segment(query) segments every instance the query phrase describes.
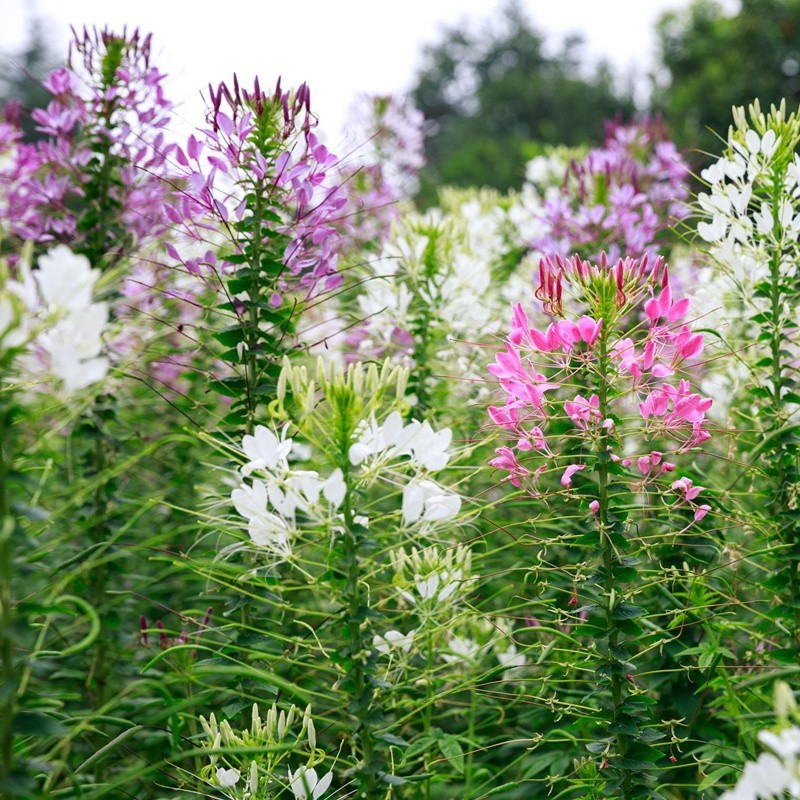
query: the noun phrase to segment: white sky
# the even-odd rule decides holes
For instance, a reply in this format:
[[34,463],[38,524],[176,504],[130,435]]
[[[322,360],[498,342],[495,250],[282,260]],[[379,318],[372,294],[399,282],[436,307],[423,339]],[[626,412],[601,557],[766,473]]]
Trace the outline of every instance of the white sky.
[[[438,41],[442,26],[467,20],[478,23],[496,14],[501,0],[219,0],[0,0],[0,50],[20,48],[32,13],[51,21],[54,35],[62,37],[62,43],[54,42],[57,52],[65,52],[70,25],[107,25],[117,30],[126,24],[152,34],[158,68],[169,74],[168,96],[179,105],[176,128],[181,136],[203,121],[203,104],[198,93],[208,84],[230,79],[234,70],[246,86],[257,73],[263,86],[270,86],[280,74],[286,89],[307,80],[311,88],[312,107],[320,117],[320,127],[336,150],[348,106],[358,93],[387,93],[409,89],[419,65],[422,45]],[[521,0],[531,20],[555,44],[567,33],[580,32],[586,40],[585,56],[609,59],[621,70],[635,74],[639,80],[651,69],[655,50],[654,24],[663,11],[687,6],[686,0]],[[724,6],[736,8],[736,0],[724,0]]]

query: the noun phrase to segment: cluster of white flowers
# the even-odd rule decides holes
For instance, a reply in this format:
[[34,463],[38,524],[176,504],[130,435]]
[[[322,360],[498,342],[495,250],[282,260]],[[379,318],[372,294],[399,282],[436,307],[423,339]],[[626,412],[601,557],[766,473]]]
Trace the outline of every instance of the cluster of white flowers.
[[775,733],[769,730],[759,731],[758,736],[759,742],[773,752],[764,752],[759,755],[756,761],[747,763],[739,780],[734,788],[721,794],[720,800],[769,800],[787,797],[800,798],[800,728],[792,726]]
[[66,246],[58,245],[38,259],[38,270],[32,270],[24,259],[18,263],[16,279],[8,280],[0,297],[0,342],[4,349],[21,348],[18,366],[26,382],[46,385],[54,378],[64,392],[69,393],[88,387],[106,376],[110,364],[103,354],[103,338],[108,326],[109,310],[106,303],[92,301],[93,290],[100,276],[100,270],[91,268],[87,258],[75,254]]
[[358,297],[359,311],[366,324],[366,337],[359,344],[360,352],[399,355],[409,361],[419,358],[417,337],[422,330],[429,339],[434,330],[440,333],[436,356],[440,360],[451,359],[458,350],[446,343],[453,340],[473,340],[494,330],[498,316],[494,312],[498,303],[492,280],[494,271],[505,249],[504,228],[507,224],[505,213],[498,205],[487,204],[479,198],[461,198],[461,203],[449,211],[433,210],[424,215],[407,215],[394,226],[391,237],[373,267],[375,275],[365,282],[365,291]]
[[[298,528],[298,514],[313,523],[336,528],[338,513],[347,492],[342,470],[336,467],[326,479],[313,470],[296,469],[290,461],[291,457],[306,458],[306,447],[287,437],[285,428],[280,436],[264,426],[257,426],[253,435],[244,435],[241,448],[248,461],[239,469],[243,480],[231,493],[230,498],[237,513],[247,521],[247,529],[252,543],[279,560],[286,560],[292,555],[292,539]],[[428,422],[411,421],[405,424],[399,412],[391,412],[380,426],[374,416],[360,426],[357,440],[350,446],[349,457],[352,466],[363,468],[353,478],[365,485],[375,475],[385,475],[389,461],[400,461],[398,468],[390,471],[395,479],[401,471],[407,479],[402,489],[402,516],[404,525],[434,525],[454,518],[461,511],[461,496],[446,490],[428,476],[430,472],[441,470],[449,461],[450,429],[434,431]],[[358,516],[358,523],[368,525],[368,517]],[[407,477],[408,468],[414,471],[411,477]]]
[[209,766],[204,769],[202,774],[210,784],[217,787],[228,800],[256,800],[287,785],[296,800],[320,800],[331,785],[333,774],[331,770],[321,775],[310,763],[299,766],[295,771],[282,764],[287,758],[300,751],[310,751],[312,762],[318,764],[325,756],[316,748],[316,731],[309,707],[302,714],[299,731],[293,731],[294,720],[301,715],[293,705],[287,713],[273,705],[262,720],[257,706],[253,705],[250,728],[237,732],[224,719],[220,724],[213,713],[208,720],[201,716],[200,721],[207,738],[206,746],[215,751],[224,747],[246,751],[261,751],[265,754],[248,761],[248,756],[231,754],[228,765],[220,764],[218,754],[209,755]]
[[[765,248],[777,246],[784,251],[797,251],[800,231],[800,157],[796,152],[785,168],[778,169],[776,159],[783,159],[784,136],[791,136],[797,123],[793,117],[787,120],[784,109],[775,110],[767,120],[756,105],[751,111],[753,123],[759,127],[761,133],[749,126],[742,108],[735,111],[736,126],[732,127],[728,143],[728,154],[701,172],[701,176],[709,186],[709,191],[698,194],[698,203],[708,217],[697,224],[698,235],[712,246],[711,253],[719,261],[729,265],[737,282],[747,288],[768,275],[770,258],[764,256]],[[796,258],[785,258],[779,267],[792,278],[797,268]]]
[[[257,426],[253,435],[245,435],[242,442],[243,452],[249,460],[240,469],[243,478],[251,478],[251,484],[243,482],[231,494],[231,500],[238,513],[247,520],[249,536],[255,545],[282,560],[287,559],[292,553],[291,537],[297,526],[296,519],[298,511],[306,517],[316,521],[328,521],[344,500],[346,489],[341,470],[336,468],[325,481],[315,471],[294,469],[289,463],[289,457],[300,447],[284,434],[280,437],[264,426]],[[254,472],[263,477],[252,477]]]
[[431,546],[422,550],[413,547],[409,552],[402,548],[392,553],[391,557],[395,572],[395,581],[403,598],[418,609],[424,618],[445,610],[452,614],[452,607],[470,592],[477,578],[471,575],[471,552],[466,546],[460,545],[446,550]]
[[[751,345],[759,339],[763,326],[757,315],[767,312],[779,317],[772,322],[784,329],[796,328],[800,322],[795,303],[790,300],[795,291],[800,253],[800,157],[795,151],[800,138],[800,118],[795,114],[787,116],[785,107],[773,108],[766,117],[755,102],[747,118],[743,108],[733,110],[735,125],[731,127],[726,155],[700,173],[709,190],[698,195],[698,203],[705,216],[697,224],[697,233],[707,244],[715,267],[702,271],[707,280],[699,282],[698,303],[693,305],[702,316],[703,326],[720,330],[726,325],[725,338],[733,351],[755,352]],[[726,358],[706,379],[717,386],[723,402],[714,401],[718,414],[725,408],[724,398],[753,377],[742,358]],[[766,280],[779,291],[780,303],[776,309],[759,286]],[[800,357],[792,337],[787,337],[785,347]]]
[[350,447],[349,458],[354,466],[364,465],[365,469],[373,472],[379,471],[390,461],[406,456],[408,466],[415,470],[415,474],[403,487],[402,512],[404,524],[408,526],[420,523],[437,523],[453,519],[461,509],[461,496],[446,490],[428,477],[428,473],[440,470],[446,466],[450,458],[448,450],[452,437],[450,429],[435,431],[427,421],[421,422],[414,420],[404,424],[399,412],[391,412],[382,424],[378,424],[374,416],[362,426],[358,440]]

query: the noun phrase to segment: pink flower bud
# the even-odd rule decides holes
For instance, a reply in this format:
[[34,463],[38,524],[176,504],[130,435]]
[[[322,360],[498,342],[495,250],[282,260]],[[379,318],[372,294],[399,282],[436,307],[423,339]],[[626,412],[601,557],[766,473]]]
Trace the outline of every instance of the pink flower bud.
[[560,482],[563,488],[570,488],[572,484],[572,476],[578,471],[585,469],[585,465],[581,464],[574,464],[576,465],[571,465],[566,468]]

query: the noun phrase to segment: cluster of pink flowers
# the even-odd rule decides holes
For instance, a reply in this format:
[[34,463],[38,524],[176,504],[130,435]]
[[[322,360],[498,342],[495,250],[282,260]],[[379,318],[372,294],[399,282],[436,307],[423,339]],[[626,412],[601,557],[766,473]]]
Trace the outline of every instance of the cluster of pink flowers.
[[[289,240],[282,255],[284,269],[278,284],[285,290],[301,289],[309,293],[336,288],[343,280],[337,270],[339,239],[336,224],[346,200],[334,174],[338,159],[320,142],[313,130],[317,122],[310,109],[310,92],[305,83],[295,92],[282,91],[279,80],[273,95],[267,95],[256,80],[252,92],[241,88],[235,76],[232,88],[223,83],[215,90],[209,86],[211,105],[207,117],[208,127],[189,137],[186,147],[176,149],[176,160],[184,171],[185,188],[166,211],[173,224],[197,241],[208,241],[209,232],[222,231],[237,256],[243,251],[245,220],[259,212],[262,220],[272,220],[261,244],[268,245],[270,236],[281,233]],[[182,261],[191,272],[200,273],[204,267],[225,269],[210,250],[204,257]],[[180,260],[174,246],[169,254]],[[263,204],[258,208],[251,207],[252,202]],[[280,305],[280,295],[273,302]]]
[[[167,163],[172,147],[166,143],[163,131],[170,119],[171,106],[162,89],[163,74],[150,64],[150,36],[141,37],[138,31],[116,35],[106,30],[75,32],[68,65],[55,70],[42,85],[54,96],[46,109],[35,109],[31,115],[47,138],[34,144],[23,143],[15,124],[15,115],[6,110],[5,121],[0,128],[0,149],[9,150],[7,159],[0,161],[0,215],[14,236],[38,242],[61,241],[82,252],[81,237],[90,226],[85,222],[92,209],[86,209],[87,186],[113,158],[115,168],[108,170],[105,208],[93,210],[94,215],[106,214],[109,203],[117,204],[114,216],[120,228],[141,247],[142,242],[161,235],[168,229],[163,203],[170,190]],[[108,250],[117,254],[122,246],[118,237],[109,235]]]
[[577,252],[589,258],[596,258],[604,251],[614,260],[624,252],[640,257],[650,250],[658,250],[659,239],[670,226],[687,215],[685,203],[689,194],[684,184],[689,174],[688,167],[658,120],[647,119],[632,123],[608,122],[603,146],[591,150],[585,158],[571,163],[560,192],[545,199],[542,216],[544,233],[530,245],[540,252]]
[[400,214],[399,202],[413,197],[418,188],[418,173],[425,163],[423,151],[423,115],[408,99],[401,96],[365,96],[353,111],[348,130],[354,130],[358,148],[351,158],[340,165],[340,178],[348,202],[343,218],[343,228],[350,242],[360,246],[375,242],[382,243],[387,239],[393,222]]
[[[576,473],[590,466],[582,459],[559,455],[557,446],[548,441],[547,428],[555,421],[568,420],[575,435],[596,448],[608,441],[610,458],[625,470],[635,464],[639,474],[629,473],[640,492],[657,485],[659,477],[674,472],[676,465],[665,458],[665,444],[674,455],[686,452],[709,439],[705,415],[713,400],[692,391],[689,379],[671,380],[687,363],[702,354],[703,338],[684,321],[691,305],[688,298],[673,300],[666,266],[660,256],[650,268],[647,258],[639,261],[624,258],[610,265],[604,257],[595,265],[576,256],[571,259],[543,258],[537,295],[549,314],[561,316],[543,331],[530,327],[523,306],[515,304],[505,348],[487,368],[497,378],[506,402],[488,409],[492,421],[514,437],[514,445],[500,447],[489,464],[508,473],[504,479],[535,492],[538,478],[549,469],[561,470],[560,486],[569,491]],[[701,489],[684,477],[670,484],[674,500],[695,508],[695,520],[704,517],[710,506],[695,504]],[[575,321],[564,317],[563,304],[571,293],[582,308],[611,310],[611,320],[583,314]],[[606,382],[606,409],[601,407],[598,382]],[[625,457],[613,451],[621,447],[623,453],[636,449],[646,451],[641,456]]]

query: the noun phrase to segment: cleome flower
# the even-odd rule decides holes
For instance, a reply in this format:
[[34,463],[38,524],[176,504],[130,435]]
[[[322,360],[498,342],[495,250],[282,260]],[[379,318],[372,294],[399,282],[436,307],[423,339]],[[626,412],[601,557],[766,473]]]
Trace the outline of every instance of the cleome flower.
[[331,783],[333,775],[331,771],[320,777],[319,778],[315,769],[301,766],[293,773],[290,769],[288,774],[289,778],[289,786],[296,800],[318,800],[325,794]]
[[286,427],[280,437],[266,427],[258,425],[252,435],[248,434],[243,437],[241,450],[248,460],[240,469],[242,476],[250,479],[250,483],[243,482],[231,492],[230,499],[237,513],[247,521],[247,528],[252,544],[279,560],[287,560],[292,555],[292,539],[298,528],[297,513],[314,522],[327,523],[343,503],[346,491],[341,469],[336,469],[324,480],[316,471],[295,469],[288,461],[293,454],[302,454],[302,447],[286,436]]
[[[660,257],[652,263],[623,258],[612,264],[602,257],[597,264],[555,256],[541,259],[537,298],[556,319],[543,332],[530,326],[525,310],[518,304],[513,305],[509,336],[488,369],[497,379],[503,404],[488,407],[489,417],[512,441],[498,448],[489,465],[507,474],[501,479],[534,494],[541,492],[542,476],[548,473],[559,476],[561,491],[572,491],[580,473],[596,468],[587,458],[559,452],[559,443],[548,431],[564,431],[564,422],[570,423],[568,437],[590,453],[603,441],[611,459],[623,470],[632,467],[632,460],[621,455],[649,441],[651,454],[659,454],[655,462],[639,460],[629,476],[643,491],[652,487],[665,492],[668,486],[656,486],[657,479],[676,468],[673,462],[661,456],[684,453],[710,438],[706,416],[713,400],[693,391],[690,379],[668,380],[703,351],[703,337],[683,321],[690,310],[690,300],[673,296],[666,265]],[[696,522],[706,516],[709,506],[696,507]],[[596,387],[606,381],[604,402]],[[696,494],[682,499],[692,503]]]
[[[225,750],[230,752],[209,754],[209,763],[200,770],[202,780],[221,791],[223,795],[231,800],[256,800],[261,797],[276,795],[288,788],[297,800],[319,800],[329,788],[333,777],[331,770],[320,777],[315,768],[326,757],[317,747],[315,727],[309,706],[302,715],[294,705],[287,710],[279,710],[274,703],[263,719],[256,704],[252,707],[250,727],[236,732],[226,720],[218,722],[213,712],[208,719],[200,716],[200,722],[206,737],[203,747],[213,751]],[[293,770],[287,761],[303,758],[306,762]]]
[[7,281],[0,311],[0,325],[5,318],[4,346],[24,346],[18,364],[24,381],[45,388],[55,382],[62,394],[70,394],[95,384],[108,374],[109,361],[104,352],[109,316],[107,303],[92,301],[93,290],[100,276],[100,270],[92,268],[86,257],[74,254],[66,245],[58,245],[40,257],[36,271],[23,259],[17,264],[17,277]]
[[461,545],[443,552],[434,546],[421,550],[413,547],[409,553],[404,548],[391,552],[391,558],[395,573],[395,582],[403,598],[418,609],[423,616],[432,616],[440,612],[452,613],[452,607],[469,593],[477,578],[471,575],[471,553],[467,547]]

